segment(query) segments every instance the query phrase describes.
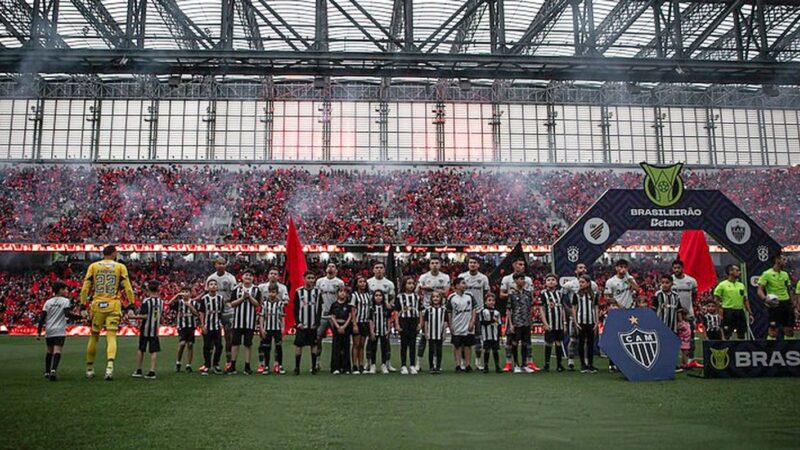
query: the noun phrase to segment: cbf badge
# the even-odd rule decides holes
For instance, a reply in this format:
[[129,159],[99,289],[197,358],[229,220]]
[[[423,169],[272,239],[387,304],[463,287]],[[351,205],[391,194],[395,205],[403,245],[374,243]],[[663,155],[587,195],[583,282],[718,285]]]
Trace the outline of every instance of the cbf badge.
[[683,164],[680,163],[668,166],[661,166],[653,165],[642,162],[641,165],[646,174],[644,181],[644,190],[649,200],[656,205],[660,207],[668,207],[673,205],[679,201],[683,194],[684,190],[683,180],[680,176],[680,172]]
[[650,308],[637,308],[635,309],[618,309],[609,311],[600,341],[600,347],[617,366],[625,377],[631,381],[673,380],[679,352],[680,343],[676,334],[666,327]]

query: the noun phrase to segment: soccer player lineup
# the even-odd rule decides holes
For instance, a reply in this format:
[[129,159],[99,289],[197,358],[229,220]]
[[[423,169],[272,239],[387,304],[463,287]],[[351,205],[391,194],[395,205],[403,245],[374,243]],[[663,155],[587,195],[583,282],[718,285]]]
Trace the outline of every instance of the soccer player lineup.
[[654,450],[724,449],[797,450],[800,444],[800,0],[0,0],[0,449],[90,449],[486,449],[496,448]]
[[[668,364],[675,373],[705,368],[695,357],[697,340],[723,341],[752,339],[753,301],[763,302],[769,313],[768,340],[794,340],[795,312],[791,302],[792,294],[800,295],[800,283],[792,287],[784,254],[774,255],[772,266],[756,278],[759,299],[749,299],[738,264],[725,267],[725,277],[710,290],[711,297],[698,304],[698,280],[684,272],[684,262],[677,258],[670,264],[671,271],[654,277],[658,290],[648,298],[629,272],[629,261],[617,259],[601,290],[584,263],[578,262],[570,277],[545,272],[536,281],[528,275],[525,255],[513,251],[503,262],[510,270],[500,280],[497,297],[492,291],[489,277],[481,272],[482,258],[476,254],[466,257],[465,271],[453,277],[442,271],[442,258],[433,254],[426,262],[429,270],[417,277],[400,276],[397,284],[386,276],[386,263],[378,261],[371,264],[372,277],[357,273],[347,283],[338,276],[338,263],[328,262],[321,275],[307,269],[293,278],[303,281],[287,289],[280,267],[270,267],[261,283],[255,283],[255,271],[245,266],[235,275],[227,271],[228,261],[223,255],[213,259],[213,271],[199,290],[185,285],[169,298],[163,298],[161,284],[157,279],[145,280],[142,293],[136,299],[125,264],[119,262],[117,249],[111,244],[102,249],[103,259],[88,266],[77,303],[70,300],[69,287],[63,280],[52,281],[53,297],[45,302],[38,320],[37,339],[44,333],[47,350],[43,377],[56,382],[66,336],[67,320],[89,323],[90,333],[86,351],[86,378],[94,378],[98,342],[103,331],[107,342],[104,380],[114,380],[117,357],[117,335],[123,318],[136,326],[139,341],[132,378],[156,379],[157,356],[162,350],[161,330],[169,310],[174,311],[174,326],[177,336],[175,372],[193,373],[195,335],[202,337],[198,375],[300,375],[304,352],[310,359],[310,373],[315,375],[324,369],[334,375],[442,373],[445,341],[451,346],[454,373],[491,372],[522,374],[575,371],[585,374],[599,373],[594,361],[610,315],[628,310],[652,312],[678,344],[679,351]],[[659,338],[646,332],[619,337],[628,357],[649,370],[659,356]],[[537,364],[533,357],[532,330],[542,333],[545,357]],[[399,341],[400,367],[395,369],[391,359],[392,339]],[[621,370],[608,354],[604,352],[610,374]],[[784,364],[797,365],[798,356],[788,352]],[[323,340],[331,342],[323,357]],[[630,315],[631,325],[639,319]]]

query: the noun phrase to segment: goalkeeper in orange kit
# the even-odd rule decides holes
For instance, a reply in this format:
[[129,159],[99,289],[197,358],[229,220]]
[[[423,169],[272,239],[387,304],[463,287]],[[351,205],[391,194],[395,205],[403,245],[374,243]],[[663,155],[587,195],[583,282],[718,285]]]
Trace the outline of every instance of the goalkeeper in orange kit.
[[91,323],[91,334],[87,347],[87,378],[94,378],[94,361],[101,329],[105,328],[107,339],[107,365],[105,375],[105,380],[112,380],[117,346],[116,341],[116,334],[118,329],[122,311],[120,285],[124,289],[128,307],[132,307],[134,302],[134,296],[127,269],[125,265],[116,261],[117,253],[115,246],[108,246],[103,249],[104,259],[91,264],[88,268],[80,295],[81,303],[86,305],[91,295],[90,317]]

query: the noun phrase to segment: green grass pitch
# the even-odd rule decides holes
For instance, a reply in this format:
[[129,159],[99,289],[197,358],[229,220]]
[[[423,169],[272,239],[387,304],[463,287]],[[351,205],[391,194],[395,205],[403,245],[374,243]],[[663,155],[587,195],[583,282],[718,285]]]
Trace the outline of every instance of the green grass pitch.
[[[456,374],[449,370],[437,377],[424,373],[417,376],[386,375],[334,376],[326,372],[313,376],[306,370],[299,376],[208,376],[173,373],[176,338],[163,338],[157,381],[130,378],[135,361],[136,338],[120,338],[115,381],[84,379],[85,338],[68,338],[57,383],[43,380],[44,343],[31,337],[0,337],[0,448],[194,449],[199,448],[527,448],[595,448],[668,449],[799,448],[800,379],[705,380],[680,373],[672,382],[630,383],[604,370],[594,376],[576,373],[506,374]],[[452,351],[445,347],[445,368],[452,367]],[[287,368],[294,364],[291,350],[284,355]],[[542,361],[542,346],[536,345],[536,362]],[[394,366],[398,366],[399,348],[393,347]],[[194,360],[197,368],[202,346],[199,342]],[[325,348],[323,368],[328,366],[329,347]],[[104,355],[106,341],[103,337],[98,353]],[[98,358],[98,370],[104,367],[104,358]],[[596,365],[603,369],[606,361],[599,358]]]

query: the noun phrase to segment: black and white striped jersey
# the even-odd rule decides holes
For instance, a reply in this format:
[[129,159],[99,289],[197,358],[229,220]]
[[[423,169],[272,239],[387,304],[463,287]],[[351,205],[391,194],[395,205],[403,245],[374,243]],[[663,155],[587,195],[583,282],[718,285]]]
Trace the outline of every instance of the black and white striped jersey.
[[721,318],[719,314],[705,313],[702,318],[705,331],[707,332],[712,331],[720,331],[721,327]]
[[399,318],[419,318],[419,304],[420,306],[419,296],[415,293],[407,294],[409,293],[400,293],[397,298],[397,309],[399,312]]
[[267,300],[262,302],[261,314],[264,325],[264,331],[282,331],[284,327],[285,308],[286,302],[281,300],[271,301]]
[[540,293],[540,301],[544,311],[544,316],[546,319],[552,330],[559,331],[565,330],[566,324],[566,312],[563,304],[562,293],[560,290],[551,291],[546,289]]
[[425,331],[429,340],[444,340],[445,324],[447,321],[447,309],[443,306],[436,306],[432,305],[423,312],[425,320]]
[[573,305],[575,309],[576,318],[578,325],[593,325],[597,323],[597,319],[595,307],[597,304],[597,296],[593,293],[586,293],[580,292],[573,297]]
[[665,325],[673,331],[677,333],[677,315],[678,311],[681,307],[680,298],[676,293],[671,291],[667,293],[660,290],[655,294],[654,303],[658,305],[658,309],[657,310],[659,318],[663,321]]
[[351,299],[350,304],[353,308],[355,312],[355,323],[364,323],[368,321],[372,304],[372,296],[367,292],[353,292],[351,295]]
[[221,319],[224,309],[224,297],[219,294],[212,296],[209,294],[205,294],[199,301],[198,311],[204,315],[205,327],[204,331],[219,331],[222,327]]
[[165,302],[161,299],[156,297],[148,297],[143,300],[140,307],[139,314],[147,316],[140,322],[140,335],[147,337],[158,337],[161,319],[163,315]]
[[295,290],[295,298],[294,311],[296,323],[301,324],[307,329],[315,328],[319,327],[323,304],[321,292],[317,288],[307,289],[303,287]]
[[389,335],[389,330],[387,322],[391,314],[391,312],[385,304],[373,304],[370,313],[370,320],[373,324],[375,337],[376,336],[380,337]]
[[[242,303],[235,307],[234,313],[233,328],[238,329],[256,329],[257,306],[250,302],[249,299],[245,299]],[[260,303],[261,293],[257,286],[251,285],[248,289],[243,286],[238,286],[233,292],[233,299],[234,301],[243,297],[245,293],[249,291],[251,297]]]
[[501,315],[499,311],[493,308],[489,308],[487,307],[480,311],[479,316],[481,331],[481,337],[483,341],[498,341],[500,337],[500,329]]
[[[177,318],[176,325],[179,330],[182,329],[189,328],[194,329],[198,325],[196,317],[187,304],[180,300],[176,300],[176,304],[175,308],[177,311]],[[196,310],[200,304],[197,301],[191,300],[189,302]]]

